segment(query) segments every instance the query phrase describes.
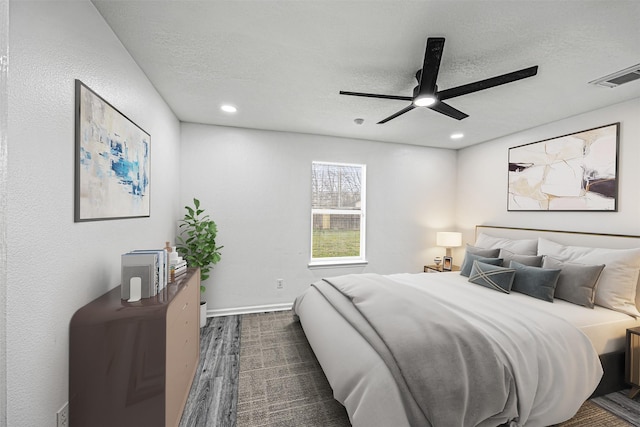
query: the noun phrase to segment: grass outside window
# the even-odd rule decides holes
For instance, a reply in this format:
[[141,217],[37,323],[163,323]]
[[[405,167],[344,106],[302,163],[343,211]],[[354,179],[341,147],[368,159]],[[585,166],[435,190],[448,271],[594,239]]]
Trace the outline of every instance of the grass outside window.
[[332,230],[313,230],[313,243],[312,254],[313,258],[347,257],[360,256],[360,230]]

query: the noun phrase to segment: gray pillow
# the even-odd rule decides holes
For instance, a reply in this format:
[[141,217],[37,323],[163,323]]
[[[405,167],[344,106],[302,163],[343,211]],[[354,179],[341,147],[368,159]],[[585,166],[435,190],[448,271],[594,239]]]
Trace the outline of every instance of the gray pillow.
[[599,277],[605,266],[604,264],[598,265],[589,265],[574,263],[568,263],[562,262],[552,257],[546,256],[543,262],[542,268],[561,269],[557,284],[555,291],[555,298],[562,299],[572,303],[590,308],[594,307],[595,292]]
[[469,253],[489,258],[494,258],[498,257],[500,250],[499,248],[483,248],[474,246],[467,244],[466,247],[466,253]]
[[514,280],[515,273],[514,269],[489,264],[475,260],[473,263],[469,278],[469,282],[476,284],[505,293],[509,294]]
[[461,267],[460,273],[462,276],[469,277],[473,265],[473,261],[478,260],[478,261],[494,265],[502,266],[502,258],[489,258],[467,252],[464,259],[463,263]]
[[501,249],[498,256],[503,259],[503,266],[509,266],[511,261],[515,261],[521,264],[529,266],[540,267],[542,264],[542,260],[543,256],[529,255],[523,255],[515,253],[505,249]]
[[509,267],[515,269],[515,276],[512,288],[513,291],[518,292],[546,301],[553,302],[556,285],[561,271],[560,269],[546,269],[538,267],[527,266],[512,260]]

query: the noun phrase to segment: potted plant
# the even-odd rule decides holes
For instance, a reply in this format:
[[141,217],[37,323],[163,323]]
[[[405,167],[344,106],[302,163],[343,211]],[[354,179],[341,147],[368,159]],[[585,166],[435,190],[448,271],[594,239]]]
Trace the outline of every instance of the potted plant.
[[200,201],[194,197],[193,201],[194,207],[185,206],[186,212],[183,219],[179,221],[179,227],[180,231],[177,237],[177,249],[180,255],[186,260],[189,267],[199,267],[201,284],[200,288],[201,294],[200,319],[200,326],[203,327],[206,323],[207,304],[204,295],[206,288],[202,283],[210,277],[210,272],[214,265],[220,261],[221,255],[219,251],[224,246],[216,246],[217,225],[208,215],[204,214],[204,209],[200,209]]

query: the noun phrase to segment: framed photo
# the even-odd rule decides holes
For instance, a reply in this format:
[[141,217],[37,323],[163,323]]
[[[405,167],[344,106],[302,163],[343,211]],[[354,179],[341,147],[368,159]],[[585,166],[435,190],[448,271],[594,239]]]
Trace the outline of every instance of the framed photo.
[[443,259],[443,263],[442,270],[445,271],[452,271],[452,257],[448,256],[444,256]]
[[617,211],[618,179],[619,123],[608,125],[550,139],[510,148],[508,162],[508,211]]
[[144,217],[150,217],[150,135],[138,126],[79,80],[75,80],[75,143],[76,147],[74,218],[75,222]]

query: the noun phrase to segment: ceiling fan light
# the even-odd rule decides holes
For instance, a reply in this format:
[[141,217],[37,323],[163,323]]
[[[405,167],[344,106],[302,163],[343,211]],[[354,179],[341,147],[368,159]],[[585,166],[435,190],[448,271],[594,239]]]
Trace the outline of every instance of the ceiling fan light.
[[417,98],[413,101],[414,105],[418,106],[419,107],[426,107],[432,105],[436,102],[436,98],[435,97],[431,95],[426,95],[428,96],[421,96]]
[[450,138],[455,140],[456,139],[460,139],[464,137],[464,134],[460,132],[458,132],[450,135]]

